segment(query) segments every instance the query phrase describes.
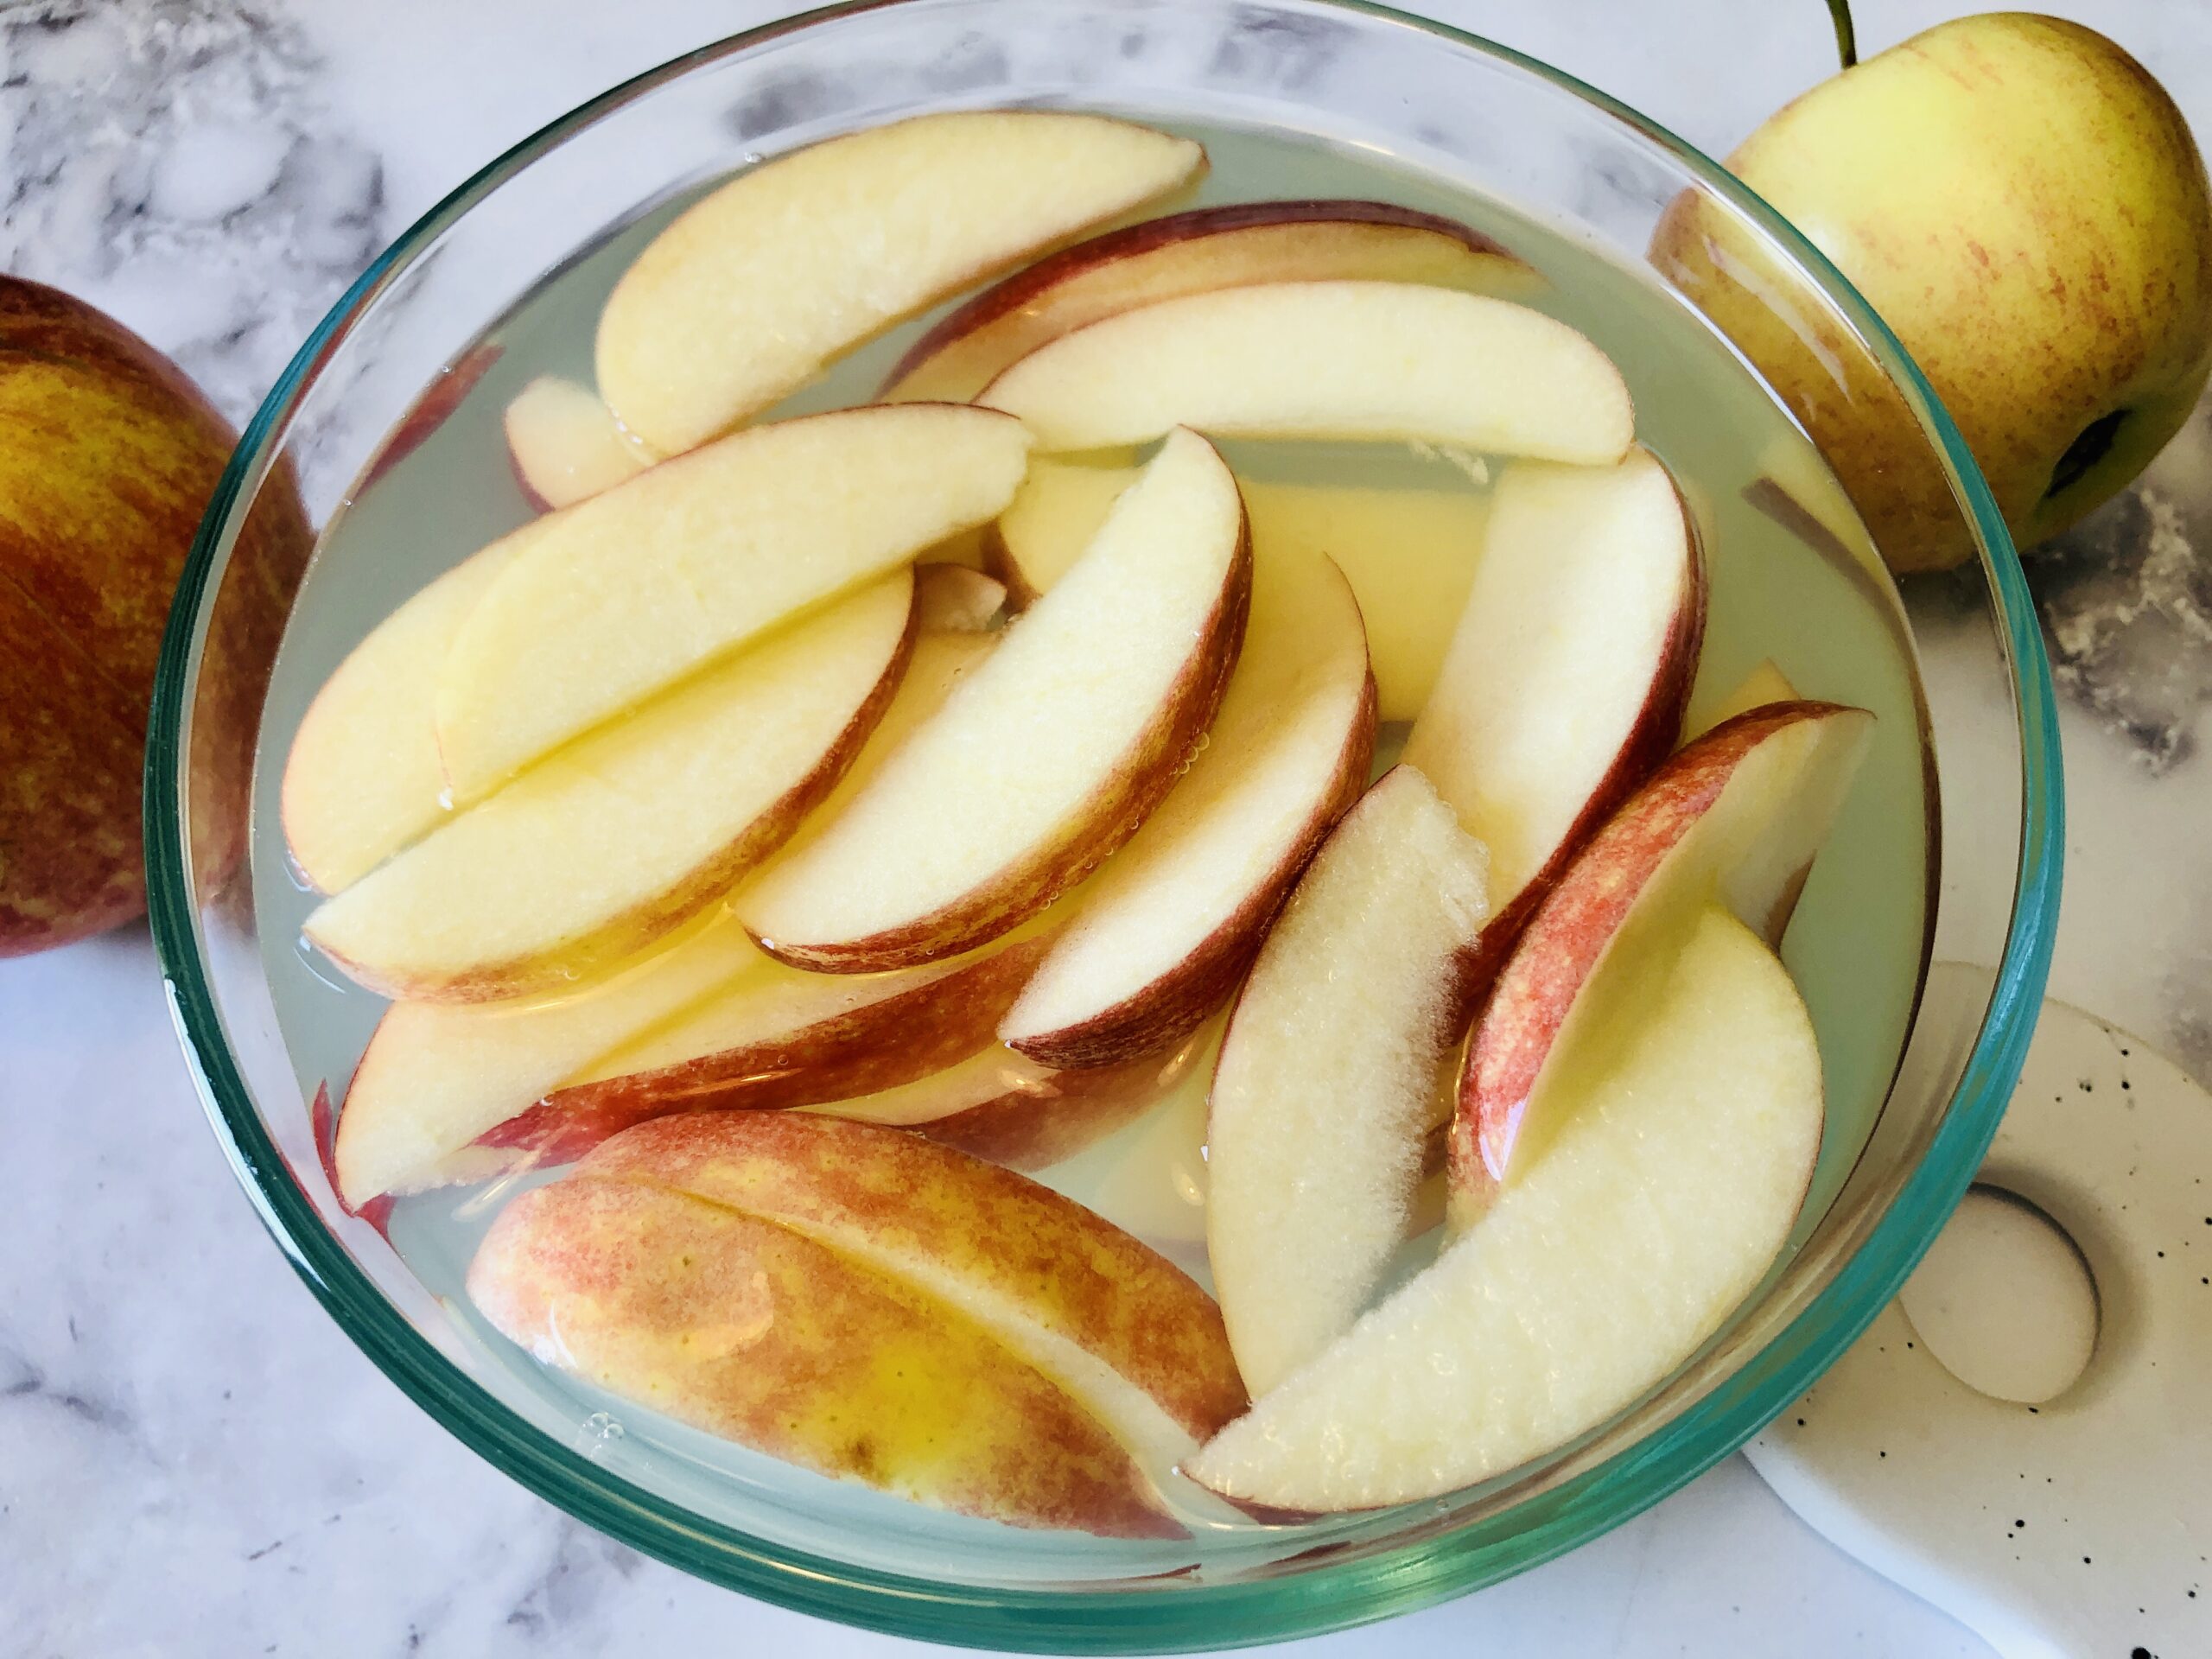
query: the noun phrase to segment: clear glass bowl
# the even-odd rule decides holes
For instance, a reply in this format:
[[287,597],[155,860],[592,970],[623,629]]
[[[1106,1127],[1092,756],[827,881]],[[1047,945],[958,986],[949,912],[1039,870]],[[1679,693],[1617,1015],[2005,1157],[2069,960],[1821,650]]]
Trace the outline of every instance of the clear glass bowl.
[[[1810,1383],[1892,1294],[1963,1192],[1997,1124],[2035,1022],[2056,919],[2062,796],[2050,683],[2031,604],[2001,520],[1955,429],[1886,327],[1815,250],[1720,168],[1632,111],[1540,62],[1433,24],[1339,0],[901,0],[835,8],[731,39],[630,82],[562,119],[478,174],[388,250],[307,342],[250,426],[208,513],[171,617],[153,715],[146,800],[154,925],[184,1044],[238,1179],[311,1288],[363,1350],[429,1413],[497,1465],[589,1524],[701,1576],[809,1612],[918,1637],[1007,1648],[1103,1652],[1226,1648],[1385,1618],[1488,1584],[1574,1547],[1655,1502],[1738,1446]],[[1775,317],[1821,339],[1840,384],[1894,385],[1980,557],[1913,597],[1944,834],[1929,837],[1932,954],[1992,968],[1987,998],[1919,1007],[1873,1134],[1750,1308],[1655,1395],[1541,1465],[1440,1502],[1206,1541],[1163,1569],[1087,1538],[1007,1533],[772,1467],[735,1480],[673,1435],[604,1433],[585,1396],[484,1338],[332,1196],[270,984],[254,894],[234,850],[254,818],[264,690],[312,538],[346,499],[398,419],[547,271],[640,214],[753,156],[919,110],[1020,102],[1117,111],[1141,118],[1299,131],[1495,198],[1635,262],[1670,199],[1694,192],[1761,260]]]

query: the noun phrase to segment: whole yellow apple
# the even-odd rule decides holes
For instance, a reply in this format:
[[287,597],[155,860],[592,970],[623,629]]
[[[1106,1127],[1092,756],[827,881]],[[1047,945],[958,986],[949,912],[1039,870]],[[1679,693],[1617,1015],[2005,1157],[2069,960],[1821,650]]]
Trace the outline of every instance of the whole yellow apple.
[[[91,307],[46,286],[0,275],[0,957],[26,954],[95,932],[133,917],[144,905],[140,799],[145,726],[161,638],[178,574],[233,442],[229,426],[182,372],[141,339]],[[306,522],[286,481],[263,493],[279,505],[247,528],[224,581],[238,584],[204,654],[192,763],[200,873],[235,857],[244,841],[243,796],[262,684],[307,548]]]
[[[2123,49],[2088,28],[2047,16],[2005,12],[1963,17],[1928,30],[1815,87],[1770,118],[1729,157],[1730,167],[1834,261],[1896,332],[1960,425],[2018,543],[2027,546],[2062,530],[2124,486],[2182,425],[2212,369],[2212,191],[2184,119],[2161,86]],[[1803,422],[1847,486],[1891,567],[1901,572],[1951,567],[1971,556],[1966,525],[1899,396],[1834,316],[1778,267],[1764,243],[1710,198],[1688,192],[1669,207],[1652,242],[1652,263],[1741,347]]]

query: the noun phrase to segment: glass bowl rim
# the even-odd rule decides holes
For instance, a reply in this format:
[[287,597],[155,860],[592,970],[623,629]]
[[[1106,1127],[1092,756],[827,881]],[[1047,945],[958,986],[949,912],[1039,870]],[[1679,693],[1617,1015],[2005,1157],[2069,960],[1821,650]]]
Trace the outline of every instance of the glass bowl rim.
[[605,116],[694,69],[791,33],[907,1],[842,0],[722,38],[635,76],[563,114],[478,170],[407,229],[354,282],[300,347],[245,429],[212,499],[180,579],[160,654],[147,745],[144,810],[151,928],[179,1035],[214,1132],[262,1221],[328,1314],[399,1389],[481,1458],[586,1524],[690,1573],[793,1610],[909,1638],[1027,1651],[1176,1651],[1268,1642],[1325,1632],[1432,1605],[1550,1560],[1635,1516],[1732,1452],[1808,1387],[1895,1294],[1974,1176],[2018,1077],[2047,977],[2056,930],[2063,838],[2063,786],[2052,683],[2031,597],[1994,499],[1956,427],[1902,345],[1850,283],[1789,222],[1726,169],[1660,124],[1560,69],[1478,35],[1370,0],[1300,0],[1382,25],[1408,29],[1548,81],[1638,137],[1771,237],[1828,296],[1903,391],[1966,509],[1997,607],[2022,750],[2022,836],[2013,906],[1987,1012],[1929,1147],[1864,1242],[1792,1322],[1732,1376],[1663,1427],[1549,1493],[1533,1527],[1509,1510],[1432,1538],[1280,1577],[1147,1592],[972,1588],[885,1573],[776,1545],[685,1511],[544,1434],[471,1379],[392,1306],[329,1232],[269,1135],[228,1049],[201,957],[184,839],[185,716],[198,669],[200,623],[232,515],[270,450],[273,433],[351,322],[436,238],[510,176]]

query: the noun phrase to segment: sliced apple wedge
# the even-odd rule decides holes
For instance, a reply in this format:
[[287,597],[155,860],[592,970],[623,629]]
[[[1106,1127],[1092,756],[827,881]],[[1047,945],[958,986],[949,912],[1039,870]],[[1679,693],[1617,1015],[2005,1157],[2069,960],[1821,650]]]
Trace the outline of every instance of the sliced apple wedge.
[[[1071,1070],[1045,1068],[1001,1046],[965,1064],[968,1104],[909,1126],[925,1138],[1015,1170],[1033,1173],[1062,1164],[1159,1108],[1173,1094],[1195,1087],[1202,1098],[1216,1044],[1201,1037],[1166,1053],[1148,1054],[1116,1065]],[[814,1109],[826,1115],[874,1122],[868,1099]],[[901,1105],[904,1111],[914,1110],[918,1088]],[[996,1061],[995,1093],[986,1068]]]
[[1771,943],[1847,794],[1873,724],[1866,710],[1802,701],[1759,708],[1725,723],[1682,749],[1627,801],[1574,859],[1530,920],[1499,976],[1471,1039],[1462,1067],[1450,1155],[1454,1217],[1463,1222],[1490,1201],[1521,1156],[1519,1143],[1554,1134],[1580,1097],[1571,1065],[1554,1076],[1555,1060],[1573,1054],[1586,1027],[1617,1018],[1622,985],[1664,978],[1664,952],[1688,934],[1686,918],[1717,898]]
[[1130,1446],[1154,1457],[1179,1458],[1244,1408],[1245,1398],[1213,1300],[1165,1258],[1077,1204],[1015,1173],[909,1134],[809,1113],[706,1113],[665,1118],[610,1141],[577,1167],[579,1176],[652,1184],[769,1221],[944,1300],[1066,1387]]
[[321,905],[306,922],[306,937],[359,982],[387,995],[444,1001],[480,1001],[551,989],[639,950],[713,904],[793,833],[804,814],[828,794],[890,702],[913,640],[912,572],[902,570],[689,683],[550,760]]
[[1809,1020],[1784,969],[1734,917],[1710,909],[1681,919],[1690,930],[1663,981],[1619,1038],[1618,1056],[1589,1074],[1555,1141],[1508,1185],[1471,1233],[1256,1404],[1184,1466],[1195,1479],[1236,1502],[1280,1511],[1322,1512],[1364,1509],[1433,1497],[1501,1474],[1553,1450],[1634,1403],[1682,1363],[1758,1283],[1785,1243],[1815,1165],[1823,1115],[1821,1063]]
[[1496,488],[1483,554],[1439,679],[1403,749],[1490,853],[1493,912],[1477,984],[1495,971],[1527,916],[1578,848],[1675,747],[1698,660],[1707,607],[1704,565],[1681,499],[1664,467],[1643,449],[1605,470],[1528,464],[1511,468]]
[[943,1509],[1020,1526],[1071,1529],[1127,1538],[1182,1536],[1136,1461],[1099,1418],[976,1319],[938,1297],[786,1228],[650,1180],[577,1176],[521,1195],[495,1221],[468,1270],[468,1294],[493,1326],[538,1359],[656,1410],[798,1465]]
[[1168,1047],[1190,1034],[1232,994],[1282,899],[1322,837],[1366,785],[1375,736],[1374,692],[1358,607],[1344,577],[1324,556],[1282,554],[1255,575],[1247,644],[1203,750],[1158,810],[1088,886],[1081,908],[1007,1012],[999,1035],[1011,1047],[1044,1064],[1071,1068],[1109,1065]]
[[1012,365],[986,387],[978,402],[1020,416],[1046,452],[1147,442],[1178,424],[1233,437],[1432,442],[1499,454],[1599,465],[1620,461],[1633,437],[1633,414],[1625,385],[1606,356],[1579,332],[1535,310],[1502,300],[1400,282],[1269,283],[1192,295],[1133,309],[1056,338]]
[[738,913],[769,951],[798,966],[846,972],[877,970],[943,959],[988,941],[1040,911],[1126,842],[1170,787],[1212,718],[1241,646],[1249,599],[1251,563],[1240,499],[1226,465],[1204,439],[1178,432],[1120,502],[1077,567],[1001,637],[1001,643],[817,838],[756,880],[737,899]]
[[1262,282],[1362,279],[1420,283],[1480,293],[1523,295],[1541,284],[1534,270],[1488,238],[1454,221],[1386,202],[1338,200],[1248,202],[1198,208],[1104,232],[1036,262],[963,304],[931,327],[908,352],[886,380],[883,401],[969,401],[1003,370],[1051,339],[1137,307],[1185,295]]
[[1799,701],[1799,692],[1770,658],[1759,662],[1739,680],[1705,702],[1694,695],[1683,721],[1684,740],[1688,741],[1740,715],[1771,703]]
[[354,1211],[378,1197],[490,1176],[522,1161],[512,1154],[483,1155],[470,1143],[584,1071],[595,1058],[624,1044],[764,963],[741,925],[724,913],[590,983],[543,997],[477,1006],[399,1002],[385,1011],[355,1070],[337,1122],[334,1160],[339,1195]]
[[594,496],[645,470],[657,457],[624,433],[596,392],[572,380],[556,375],[542,375],[530,381],[507,406],[503,421],[511,462],[526,498],[542,511],[556,510]]
[[764,632],[908,561],[918,551],[1002,510],[1026,470],[1027,441],[1015,423],[974,410],[920,404],[842,410],[757,429],[678,457],[517,533],[523,540],[455,632],[436,680],[436,732],[443,772],[463,805],[531,761]]
[[610,295],[598,327],[596,361],[600,390],[625,426],[664,454],[678,454],[728,430],[813,378],[831,359],[963,287],[988,279],[1055,245],[1178,188],[1202,170],[1205,156],[1199,144],[1110,118],[1047,111],[976,111],[924,115],[826,140],[749,168],[685,211],[639,254]]
[[[1278,556],[1326,555],[1350,581],[1365,625],[1381,721],[1410,721],[1419,714],[1435,684],[1458,620],[1463,612],[1484,544],[1488,496],[1469,490],[1377,488],[1301,484],[1240,479],[1253,541],[1255,572]],[[988,564],[1020,605],[1032,603],[1071,567],[1136,472],[1134,467],[1090,458],[1039,456],[1006,512],[983,533]]]
[[452,815],[435,729],[436,677],[463,623],[505,565],[534,537],[535,527],[527,527],[442,574],[378,625],[346,657],[317,693],[295,734],[282,781],[280,810],[288,849],[302,874],[321,893],[338,893]]
[[1052,942],[1043,934],[1004,942],[951,962],[868,976],[816,976],[764,958],[680,1014],[569,1073],[564,1086],[482,1138],[482,1145],[512,1148],[531,1163],[568,1163],[622,1128],[680,1110],[804,1107],[913,1084],[996,1046],[995,1026]]
[[1208,1128],[1207,1245],[1217,1292],[1240,1371],[1254,1392],[1263,1395],[1351,1325],[1408,1230],[1431,1129],[1441,1119],[1440,1078],[1459,1035],[1459,982],[1486,915],[1484,855],[1417,771],[1401,765],[1376,783],[1322,845],[1270,932],[1232,1014],[1213,1088]]

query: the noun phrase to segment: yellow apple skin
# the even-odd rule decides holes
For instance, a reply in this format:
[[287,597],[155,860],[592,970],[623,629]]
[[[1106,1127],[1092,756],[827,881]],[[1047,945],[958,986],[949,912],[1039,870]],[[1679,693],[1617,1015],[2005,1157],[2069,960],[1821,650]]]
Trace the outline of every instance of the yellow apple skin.
[[[181,371],[137,336],[92,308],[52,288],[0,275],[0,958],[56,946],[125,921],[143,908],[140,760],[158,650],[175,582],[234,439],[226,423]],[[305,522],[286,476],[272,477],[233,556],[222,619],[207,644],[191,752],[196,852],[203,880],[223,874],[244,846],[243,799],[263,683],[307,549]]]
[[[1812,89],[1770,118],[1729,157],[1729,167],[1831,258],[1899,336],[1959,423],[2020,546],[2055,535],[2124,486],[2181,426],[2212,368],[2212,190],[2183,118],[2160,86],[2126,52],[2093,30],[2056,18],[2012,13],[1967,16],[1928,30]],[[1952,567],[1972,556],[1967,526],[1901,398],[1822,306],[1709,199],[1686,193],[1667,210],[1650,249],[1653,263],[1745,351],[1802,420],[1850,493],[1886,560],[1899,573]]]

